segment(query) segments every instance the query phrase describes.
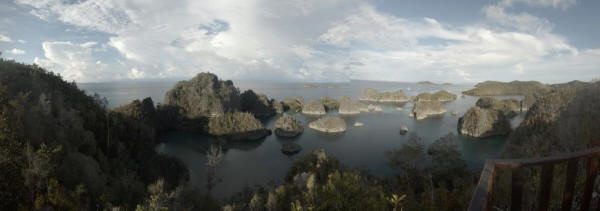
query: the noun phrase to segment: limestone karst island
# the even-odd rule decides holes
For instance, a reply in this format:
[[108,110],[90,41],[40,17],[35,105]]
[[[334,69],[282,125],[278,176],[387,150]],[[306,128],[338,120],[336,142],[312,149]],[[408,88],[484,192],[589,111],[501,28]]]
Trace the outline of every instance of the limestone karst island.
[[416,0],[281,1],[269,0],[220,1],[96,0],[6,0],[0,2],[0,210],[200,211],[363,211],[433,211],[600,210],[600,38],[600,0],[504,0],[470,1]]

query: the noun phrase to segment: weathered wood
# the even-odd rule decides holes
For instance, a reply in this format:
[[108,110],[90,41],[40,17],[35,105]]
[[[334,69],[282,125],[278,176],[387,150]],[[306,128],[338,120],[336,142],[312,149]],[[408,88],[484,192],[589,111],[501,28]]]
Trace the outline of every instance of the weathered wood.
[[511,201],[510,210],[513,211],[519,211],[521,210],[522,200],[522,196],[523,186],[525,181],[523,177],[524,172],[522,168],[515,168],[514,170],[513,168],[511,175],[512,179],[511,184]]
[[595,147],[597,148],[593,148],[571,153],[566,153],[553,156],[537,158],[515,159],[492,160],[493,163],[495,163],[496,168],[514,168],[532,166],[541,165],[549,163],[553,163],[554,164],[568,161],[569,160],[577,158],[590,157],[600,157],[600,147]]
[[492,210],[493,194],[493,189],[495,173],[495,167],[493,163],[489,161],[487,161],[483,169],[477,186],[474,193],[470,204],[468,210],[478,211],[481,210]]
[[[496,170],[503,168],[512,168],[511,197],[511,211],[520,210],[522,203],[522,190],[525,179],[523,176],[523,167],[542,166],[542,171],[540,188],[541,190],[538,199],[538,208],[541,210],[547,210],[549,205],[554,166],[559,163],[567,162],[566,182],[565,184],[561,210],[566,211],[571,210],[574,196],[574,189],[577,172],[578,159],[584,159],[588,161],[587,173],[582,202],[578,210],[588,210],[595,180],[599,167],[600,147],[597,147],[577,152],[560,154],[560,155],[539,158],[517,159],[487,160],[476,188],[468,210],[492,210],[494,179]],[[600,203],[598,203],[598,210],[600,210]]]
[[574,193],[575,179],[576,179],[577,171],[577,165],[578,161],[577,159],[573,159],[568,162],[566,172],[566,180],[564,189],[563,194],[562,206],[561,210],[564,211],[569,211],[571,210]]
[[542,166],[540,187],[540,191],[538,197],[538,210],[542,211],[546,211],[549,207],[549,203],[550,195],[552,188],[553,172],[554,168],[554,164],[550,163]]
[[588,158],[588,163],[586,177],[586,181],[584,189],[584,193],[582,202],[580,210],[589,210],[593,188],[595,180],[598,167],[598,159],[596,158]]

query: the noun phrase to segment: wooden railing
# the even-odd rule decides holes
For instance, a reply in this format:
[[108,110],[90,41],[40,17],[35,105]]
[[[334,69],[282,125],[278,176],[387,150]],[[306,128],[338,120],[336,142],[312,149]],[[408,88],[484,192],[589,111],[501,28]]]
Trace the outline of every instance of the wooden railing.
[[[523,168],[528,167],[541,166],[540,181],[540,189],[536,201],[538,210],[548,210],[551,190],[553,178],[554,166],[561,163],[567,163],[566,176],[561,205],[561,210],[565,211],[570,210],[573,203],[574,189],[577,172],[578,161],[583,159],[586,163],[586,178],[581,205],[577,210],[590,210],[590,203],[595,180],[597,174],[600,155],[600,147],[596,147],[578,152],[561,154],[556,156],[539,158],[521,159],[487,160],[485,164],[470,204],[469,211],[475,211],[484,210],[488,211],[493,210],[493,200],[494,182],[497,169],[511,169],[511,180],[510,211],[521,211],[523,186],[525,182],[523,175]],[[600,202],[597,207],[591,210],[600,210]]]

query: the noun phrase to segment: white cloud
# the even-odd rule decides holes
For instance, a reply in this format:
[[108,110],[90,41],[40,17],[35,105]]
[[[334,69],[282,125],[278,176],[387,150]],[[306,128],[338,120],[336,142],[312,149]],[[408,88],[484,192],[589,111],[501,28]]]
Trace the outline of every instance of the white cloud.
[[542,7],[549,7],[565,9],[572,6],[577,4],[579,0],[503,0],[498,4],[505,7],[510,7],[518,3],[524,4],[529,6]]
[[0,34],[0,42],[12,42],[12,40],[9,36],[4,34]]
[[142,71],[137,70],[139,69],[134,68],[133,67],[129,73],[128,72],[128,77],[132,79],[138,79],[143,78],[145,77],[145,73]]
[[526,31],[535,33],[540,32],[548,32],[552,30],[553,26],[548,20],[539,18],[524,12],[519,14],[507,14],[504,7],[499,6],[495,5],[491,5],[484,8],[484,12],[487,18],[496,22],[506,27],[516,28],[521,31]]
[[110,79],[114,79],[113,76],[120,77],[118,73],[110,72],[108,65],[101,62],[93,55],[89,44],[74,44],[70,42],[62,42],[57,41],[53,42],[43,42],[42,47],[45,58],[35,58],[34,63],[51,70],[60,73],[62,77],[69,81],[73,80],[82,82],[103,80]]
[[21,49],[13,48],[13,49],[6,52],[16,55],[24,55],[26,52],[25,51]]
[[[35,60],[50,65],[66,77],[73,80],[92,80],[126,78],[188,77],[202,71],[213,72],[224,78],[247,78],[307,80],[345,80],[353,78],[408,81],[425,80],[451,81],[510,80],[514,79],[559,80],[540,72],[562,73],[574,78],[587,77],[599,59],[595,49],[576,49],[568,43],[567,39],[553,32],[553,24],[548,20],[525,13],[512,14],[510,8],[517,4],[539,7],[566,8],[578,3],[573,0],[505,0],[481,8],[488,22],[459,25],[451,25],[432,18],[408,18],[382,12],[369,2],[362,0],[341,1],[337,0],[249,1],[228,0],[214,1],[186,1],[175,3],[164,1],[152,1],[89,0],[83,2],[65,3],[59,0],[16,0],[17,3],[31,6],[33,14],[48,21],[59,21],[89,30],[107,33],[108,43],[91,42],[78,44],[67,42],[44,42],[45,58]],[[99,62],[96,53],[106,51],[113,47],[119,54],[115,64]]]
[[16,41],[22,44],[27,43],[25,40],[20,39]]

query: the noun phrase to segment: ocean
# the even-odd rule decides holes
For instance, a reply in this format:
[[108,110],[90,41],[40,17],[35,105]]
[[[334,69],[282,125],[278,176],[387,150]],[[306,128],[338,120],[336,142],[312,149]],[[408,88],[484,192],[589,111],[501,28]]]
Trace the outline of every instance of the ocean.
[[[212,195],[218,198],[225,198],[245,188],[282,182],[288,169],[296,158],[317,149],[324,149],[326,153],[339,159],[343,164],[364,169],[376,175],[384,177],[394,175],[398,171],[388,167],[386,151],[400,148],[410,135],[400,135],[399,131],[401,124],[406,124],[411,132],[421,138],[421,143],[426,146],[443,136],[452,133],[456,135],[458,118],[474,105],[478,97],[460,95],[462,91],[474,88],[470,85],[435,85],[413,83],[393,82],[353,81],[346,83],[311,83],[319,88],[305,88],[303,83],[284,83],[268,81],[233,81],[242,92],[249,89],[279,100],[289,97],[301,96],[306,100],[316,99],[326,96],[337,98],[345,95],[355,99],[364,88],[371,87],[383,91],[403,90],[407,95],[444,90],[454,93],[459,96],[456,100],[444,103],[448,111],[445,115],[421,120],[416,120],[408,116],[413,103],[391,104],[381,104],[384,111],[364,113],[353,116],[342,116],[348,126],[348,131],[338,134],[326,134],[308,128],[308,123],[318,117],[294,113],[288,113],[303,122],[305,129],[303,134],[295,138],[282,138],[272,135],[260,140],[226,144],[224,159],[216,169],[216,175],[223,180],[212,191]],[[190,185],[200,188],[205,188],[207,179],[206,152],[211,145],[219,141],[214,138],[197,133],[181,132],[171,132],[159,138],[163,142],[156,147],[157,151],[180,159],[190,170]],[[156,104],[162,103],[165,93],[177,82],[172,80],[164,81],[147,81],[77,84],[89,94],[97,93],[107,98],[111,108],[130,103],[132,100],[151,97]],[[498,157],[504,146],[506,137],[495,137],[476,139],[458,135],[458,147],[469,167],[474,170],[481,168],[486,159]],[[297,155],[286,155],[281,152],[282,145],[288,142],[298,143],[303,149]],[[276,119],[281,115],[261,119],[267,128],[272,128]],[[514,128],[522,121],[524,114],[520,114],[511,121]],[[327,112],[327,116],[338,116],[337,111]],[[361,127],[353,127],[355,121],[365,124]],[[459,115],[451,116],[450,111],[456,111]],[[519,98],[519,96],[506,96],[502,98]],[[400,106],[404,110],[396,110]]]

